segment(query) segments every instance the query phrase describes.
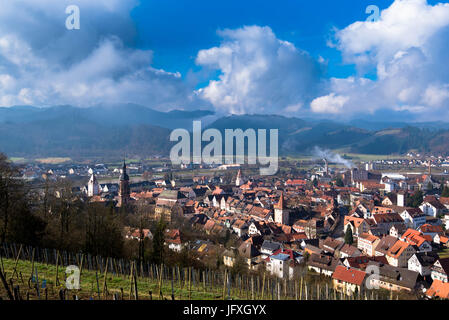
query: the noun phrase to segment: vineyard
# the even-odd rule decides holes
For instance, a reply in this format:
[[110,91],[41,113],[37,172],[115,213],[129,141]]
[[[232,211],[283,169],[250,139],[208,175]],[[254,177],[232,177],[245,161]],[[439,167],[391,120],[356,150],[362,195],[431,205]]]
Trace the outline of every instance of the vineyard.
[[[51,249],[43,249],[11,244],[4,244],[1,249],[1,274],[0,297],[4,299],[17,300],[177,300],[269,300],[273,299],[286,300],[321,300],[382,299],[378,293],[371,292],[352,296],[345,296],[333,289],[329,281],[324,281],[319,277],[307,275],[288,281],[271,277],[267,275],[233,274],[227,270],[196,270],[192,268],[181,268],[177,266],[152,265],[147,263],[102,257],[79,253],[75,254]],[[73,271],[68,272],[67,266],[75,266],[79,273],[79,289],[71,289]],[[398,299],[390,294],[385,298]]]

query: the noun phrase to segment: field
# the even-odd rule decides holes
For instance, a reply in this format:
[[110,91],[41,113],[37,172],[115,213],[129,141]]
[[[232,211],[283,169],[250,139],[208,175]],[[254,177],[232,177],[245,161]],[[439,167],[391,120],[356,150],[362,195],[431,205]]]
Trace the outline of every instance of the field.
[[[344,151],[344,149],[338,149],[336,150],[331,150],[335,153],[352,161],[363,161],[363,162],[379,160],[396,159],[404,159],[408,157],[402,155],[383,155],[365,154],[349,153]],[[313,156],[302,155],[304,156],[287,156],[286,159],[296,161],[309,161],[315,159],[318,161],[321,160]]]
[[382,160],[395,159],[406,159],[407,157],[403,155],[380,155],[364,154],[360,154],[346,153],[345,155],[353,160],[366,161]]
[[65,157],[51,157],[47,158],[41,158],[35,159],[35,161],[46,164],[59,164],[72,161],[71,160],[71,158]]
[[11,157],[8,159],[12,162],[17,163],[24,163],[28,160],[22,157]]

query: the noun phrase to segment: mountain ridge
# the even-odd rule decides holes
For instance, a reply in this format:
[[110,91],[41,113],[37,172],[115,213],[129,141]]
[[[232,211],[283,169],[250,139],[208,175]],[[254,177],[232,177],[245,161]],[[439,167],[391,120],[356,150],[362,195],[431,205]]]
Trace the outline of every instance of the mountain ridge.
[[380,130],[370,130],[363,124],[356,126],[349,123],[342,123],[330,120],[307,120],[279,115],[234,115],[219,117],[212,122],[213,112],[206,110],[196,110],[192,111],[174,110],[166,112],[157,111],[140,105],[130,104],[119,104],[82,108],[67,106],[57,106],[41,108],[30,106],[19,106],[8,108],[0,108],[0,150],[11,156],[21,156],[25,157],[46,156],[89,157],[94,156],[132,154],[145,156],[158,155],[167,155],[174,142],[168,141],[172,128],[183,128],[192,131],[192,120],[203,120],[209,118],[209,124],[205,123],[202,128],[215,128],[224,133],[224,129],[279,129],[279,155],[291,155],[311,153],[316,146],[323,148],[344,150],[353,153],[382,154],[403,154],[412,150],[427,153],[449,154],[449,131],[439,127],[443,123],[437,123],[433,128],[429,122],[422,126],[405,125],[393,128],[386,123]]

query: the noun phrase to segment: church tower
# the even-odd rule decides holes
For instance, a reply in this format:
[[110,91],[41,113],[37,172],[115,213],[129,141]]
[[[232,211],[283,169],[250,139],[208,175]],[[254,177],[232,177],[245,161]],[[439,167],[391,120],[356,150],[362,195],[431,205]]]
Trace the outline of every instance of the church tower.
[[235,183],[235,184],[238,188],[242,183],[241,171],[239,168],[239,171],[238,171]]
[[277,224],[278,223],[285,225],[289,225],[289,211],[284,205],[284,198],[283,193],[282,191],[279,201],[275,206],[274,204],[274,220]]
[[119,181],[119,206],[120,206],[128,204],[130,197],[129,181],[129,177],[126,171],[126,165],[125,161],[124,161]]
[[88,183],[88,197],[90,197],[98,195],[100,192],[100,187],[98,183],[94,173],[92,173]]

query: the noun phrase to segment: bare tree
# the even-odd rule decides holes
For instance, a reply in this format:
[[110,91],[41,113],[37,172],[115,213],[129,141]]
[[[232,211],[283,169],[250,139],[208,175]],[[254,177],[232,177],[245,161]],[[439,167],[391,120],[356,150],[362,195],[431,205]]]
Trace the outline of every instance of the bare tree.
[[6,240],[12,212],[13,212],[13,206],[17,203],[21,202],[25,197],[25,191],[22,183],[18,176],[18,171],[8,160],[5,154],[0,153],[0,219],[1,223],[0,228],[0,239],[2,243]]

